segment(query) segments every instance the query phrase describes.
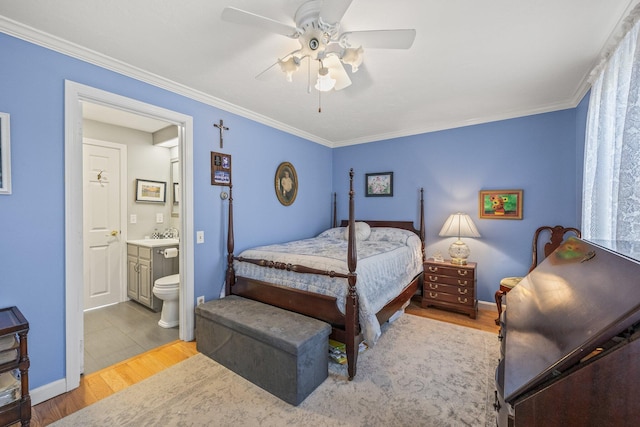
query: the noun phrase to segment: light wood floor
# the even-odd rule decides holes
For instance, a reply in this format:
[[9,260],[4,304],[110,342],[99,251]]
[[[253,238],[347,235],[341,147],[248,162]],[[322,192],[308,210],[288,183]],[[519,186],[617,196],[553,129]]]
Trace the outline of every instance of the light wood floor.
[[[36,427],[45,426],[104,398],[186,359],[198,353],[194,342],[175,341],[94,373],[82,377],[79,388],[41,403],[33,407],[32,414],[31,426]],[[407,307],[406,312],[411,314],[447,322],[462,326],[498,333],[498,328],[495,324],[496,311],[480,310],[476,319],[471,319],[468,315],[451,312],[434,308],[424,309],[420,307],[419,300],[415,300]]]

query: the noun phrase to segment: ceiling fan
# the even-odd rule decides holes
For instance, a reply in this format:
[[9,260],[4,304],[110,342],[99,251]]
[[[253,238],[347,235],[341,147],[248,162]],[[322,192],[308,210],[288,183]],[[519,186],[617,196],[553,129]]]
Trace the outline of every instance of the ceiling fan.
[[[302,4],[297,10],[294,17],[295,26],[279,22],[270,18],[232,7],[225,7],[221,16],[225,21],[259,28],[300,41],[300,47],[280,58],[257,77],[276,65],[280,65],[281,70],[285,73],[288,81],[292,81],[292,76],[298,69],[303,59],[308,59],[309,70],[312,63],[318,63],[318,72],[315,88],[319,91],[341,90],[351,85],[351,80],[343,65],[351,65],[351,72],[355,73],[363,61],[364,48],[407,49],[412,46],[416,33],[415,29],[396,29],[341,32],[340,22],[353,0],[310,0]],[[308,90],[312,89],[310,78]]]

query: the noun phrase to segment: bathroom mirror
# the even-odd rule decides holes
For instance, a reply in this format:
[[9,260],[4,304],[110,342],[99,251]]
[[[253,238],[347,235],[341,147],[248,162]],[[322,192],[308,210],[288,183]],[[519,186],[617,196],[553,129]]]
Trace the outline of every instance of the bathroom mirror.
[[171,214],[172,217],[179,217],[180,205],[179,207],[180,193],[180,174],[179,159],[171,159],[171,185],[169,189],[168,189],[171,195],[170,199],[172,203]]

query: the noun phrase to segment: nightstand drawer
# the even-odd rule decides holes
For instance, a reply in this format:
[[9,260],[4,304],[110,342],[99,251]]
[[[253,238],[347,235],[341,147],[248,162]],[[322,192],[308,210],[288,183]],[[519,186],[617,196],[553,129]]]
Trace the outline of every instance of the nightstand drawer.
[[436,292],[445,293],[453,295],[459,295],[474,296],[474,286],[460,286],[429,282],[424,282],[424,292]]
[[441,301],[451,303],[458,304],[462,306],[475,306],[475,300],[473,296],[457,295],[442,292],[430,291],[426,291],[425,295],[423,295],[423,299],[425,298],[432,301]]
[[425,273],[424,278],[425,282],[432,283],[439,283],[452,285],[464,287],[473,287],[475,280],[468,278],[463,278],[444,276],[429,273]]
[[425,266],[425,275],[436,275],[453,277],[460,278],[464,278],[473,281],[475,278],[475,268],[466,268],[462,266],[447,266],[436,264],[431,263],[427,263]]

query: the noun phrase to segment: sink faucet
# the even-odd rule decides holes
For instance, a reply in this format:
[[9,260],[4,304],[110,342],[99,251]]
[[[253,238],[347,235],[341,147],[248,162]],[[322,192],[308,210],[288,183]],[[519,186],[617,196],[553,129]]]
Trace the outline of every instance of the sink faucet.
[[173,238],[177,239],[179,237],[179,233],[176,227],[171,227],[167,229],[165,233],[165,237]]

